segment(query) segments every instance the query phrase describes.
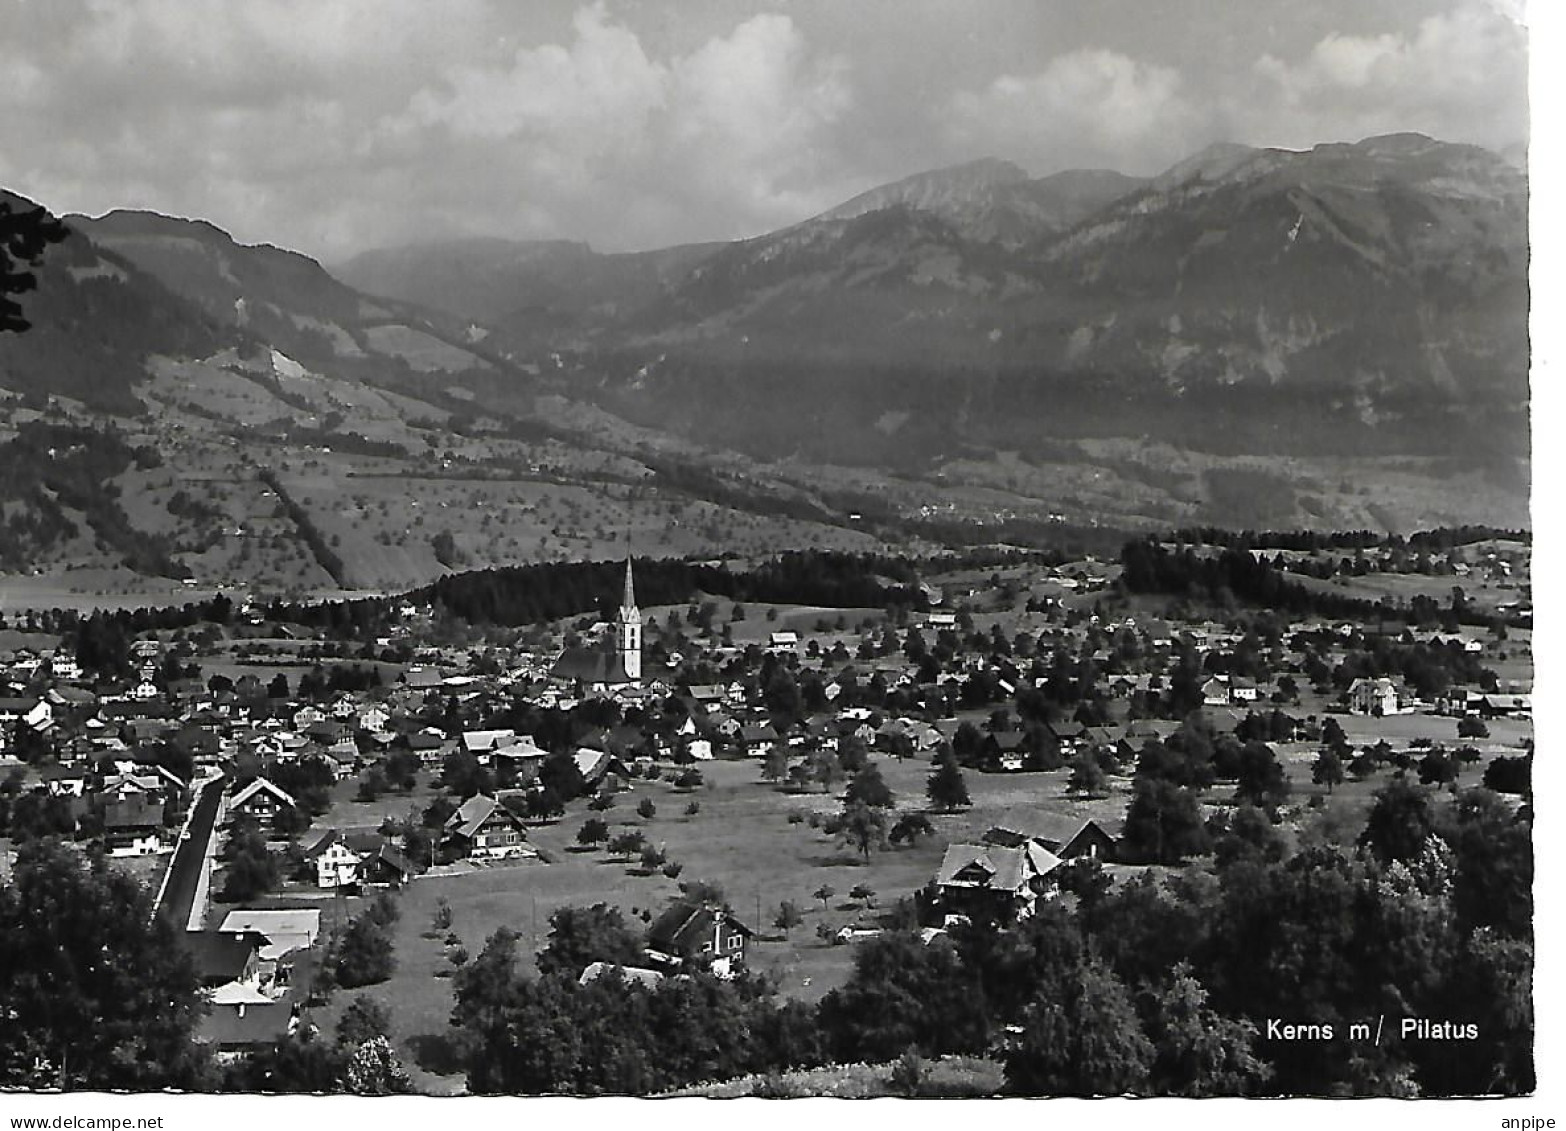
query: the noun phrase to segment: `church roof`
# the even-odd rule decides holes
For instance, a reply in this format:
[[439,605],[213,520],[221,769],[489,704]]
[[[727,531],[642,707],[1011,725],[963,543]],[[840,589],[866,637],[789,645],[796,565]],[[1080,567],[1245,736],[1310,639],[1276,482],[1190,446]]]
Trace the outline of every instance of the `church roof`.
[[626,672],[622,657],[615,651],[590,647],[578,647],[564,650],[551,669],[550,676],[561,679],[580,680],[586,685],[600,684],[612,685],[636,682]]

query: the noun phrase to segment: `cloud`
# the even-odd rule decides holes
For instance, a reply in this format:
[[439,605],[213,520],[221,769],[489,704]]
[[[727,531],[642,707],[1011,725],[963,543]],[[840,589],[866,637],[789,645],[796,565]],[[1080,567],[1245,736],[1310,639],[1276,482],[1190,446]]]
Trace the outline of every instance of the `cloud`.
[[0,183],[65,211],[139,207],[210,219],[245,240],[280,243],[331,259],[370,246],[457,234],[579,238],[607,250],[744,236],[804,219],[878,183],[980,155],[1010,158],[1036,174],[1089,165],[1152,173],[1218,139],[1297,146],[1405,129],[1504,146],[1525,135],[1525,31],[1510,17],[1517,0],[1401,0],[1397,5],[1249,0],[1239,10],[1203,0],[1167,0],[1153,12],[1131,0],[993,0],[977,7],[940,0],[734,0],[670,3],[623,0],[160,0],[8,0],[0,40],[0,96],[8,110]]
[[1077,165],[1112,165],[1127,171],[1150,171],[1183,156],[1183,141],[1195,119],[1195,108],[1185,95],[1181,75],[1172,68],[1147,64],[1110,50],[1082,47],[1051,59],[1043,69],[1031,75],[1002,74],[981,91],[958,91],[946,112],[944,126],[949,137],[963,140],[974,154],[1006,156],[1037,168],[1057,169]]
[[1424,19],[1410,32],[1366,36],[1328,35],[1317,41],[1303,57],[1291,63],[1267,53],[1254,64],[1260,88],[1243,116],[1253,130],[1282,144],[1307,145],[1322,138],[1329,125],[1347,140],[1380,133],[1410,131],[1501,148],[1526,138],[1528,113],[1522,77],[1527,72],[1527,31],[1494,0],[1476,0]]

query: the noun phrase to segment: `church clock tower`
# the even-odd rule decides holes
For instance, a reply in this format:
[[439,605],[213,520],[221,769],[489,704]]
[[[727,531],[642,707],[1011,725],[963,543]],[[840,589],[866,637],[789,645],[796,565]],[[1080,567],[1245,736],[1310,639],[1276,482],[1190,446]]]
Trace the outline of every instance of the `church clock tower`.
[[617,615],[616,626],[620,665],[627,681],[640,683],[642,668],[642,641],[643,627],[635,599],[631,559],[627,557],[623,598]]

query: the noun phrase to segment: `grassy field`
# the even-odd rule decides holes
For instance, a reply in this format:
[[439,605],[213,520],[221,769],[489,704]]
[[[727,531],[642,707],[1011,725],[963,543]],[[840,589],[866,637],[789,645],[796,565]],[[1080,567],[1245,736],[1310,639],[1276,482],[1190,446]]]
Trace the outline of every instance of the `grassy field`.
[[[931,815],[938,835],[923,844],[874,852],[867,863],[805,822],[789,823],[790,811],[834,811],[839,801],[831,795],[787,793],[761,781],[757,762],[715,762],[702,765],[705,785],[686,794],[663,782],[639,781],[604,815],[615,831],[636,827],[683,867],[680,877],[720,885],[738,915],[761,934],[751,949],[750,965],[775,976],[784,995],[811,1002],[848,979],[855,946],[823,943],[816,935],[817,925],[873,920],[877,910],[920,888],[933,876],[947,843],[977,838],[985,829],[1019,813],[1040,810],[1116,819],[1124,810],[1128,783],[1118,779],[1114,797],[1086,804],[1065,797],[1065,772],[1003,776],[967,773],[973,808],[953,815]],[[656,913],[678,893],[678,882],[597,850],[578,851],[574,836],[588,814],[579,803],[564,820],[531,829],[532,842],[551,861],[491,866],[467,875],[419,879],[404,892],[396,935],[397,970],[390,982],[361,991],[389,1004],[397,1040],[423,1091],[448,1091],[461,1086],[461,1075],[441,1075],[441,1042],[452,1005],[444,941],[425,937],[439,899],[446,898],[454,912],[453,928],[471,955],[502,925],[518,932],[524,959],[530,959],[547,941],[549,915],[559,908],[604,902],[617,907],[633,923]],[[902,809],[923,808],[927,759],[878,762]],[[406,814],[410,799],[388,795],[372,805],[342,800],[320,824],[372,828],[384,813]],[[786,936],[771,925],[781,900],[793,900],[806,918]],[[329,1032],[354,994],[341,993],[313,1019]],[[868,912],[846,894],[861,882],[875,889],[874,906]],[[653,799],[657,815],[646,821],[634,812],[642,797]],[[826,907],[811,894],[825,884],[837,891]],[[685,813],[692,801],[700,804],[697,814]],[[423,790],[412,801],[424,804]]]

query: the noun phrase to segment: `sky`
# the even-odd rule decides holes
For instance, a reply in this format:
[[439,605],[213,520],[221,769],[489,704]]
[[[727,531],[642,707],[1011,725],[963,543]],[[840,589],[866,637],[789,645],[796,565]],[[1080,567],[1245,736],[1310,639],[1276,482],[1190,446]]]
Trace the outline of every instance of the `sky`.
[[63,213],[139,208],[210,220],[244,242],[278,244],[333,263],[370,248],[461,236],[575,239],[609,252],[754,235],[805,219],[869,188],[924,170],[988,156],[1010,159],[1035,176],[1081,167],[1151,175],[1217,141],[1297,148],[1407,130],[1517,153],[1528,140],[1527,36],[1519,0],[593,0],[0,0],[0,184]]

